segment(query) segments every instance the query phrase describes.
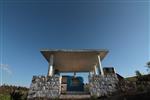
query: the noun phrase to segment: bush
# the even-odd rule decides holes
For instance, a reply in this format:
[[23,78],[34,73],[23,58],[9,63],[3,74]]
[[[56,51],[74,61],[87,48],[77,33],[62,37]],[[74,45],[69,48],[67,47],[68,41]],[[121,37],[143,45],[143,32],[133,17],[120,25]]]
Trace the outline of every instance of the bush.
[[0,100],[10,100],[10,95],[2,94],[0,94]]
[[137,89],[139,92],[143,92],[145,90],[145,86],[143,85],[139,85],[138,87],[137,85]]

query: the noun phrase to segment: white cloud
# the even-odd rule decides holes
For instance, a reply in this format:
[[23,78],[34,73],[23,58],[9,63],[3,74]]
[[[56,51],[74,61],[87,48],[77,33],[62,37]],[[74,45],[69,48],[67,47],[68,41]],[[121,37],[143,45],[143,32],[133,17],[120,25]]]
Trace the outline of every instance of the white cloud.
[[8,64],[0,64],[0,69],[1,69],[5,71],[9,74],[12,74],[12,71],[10,69]]

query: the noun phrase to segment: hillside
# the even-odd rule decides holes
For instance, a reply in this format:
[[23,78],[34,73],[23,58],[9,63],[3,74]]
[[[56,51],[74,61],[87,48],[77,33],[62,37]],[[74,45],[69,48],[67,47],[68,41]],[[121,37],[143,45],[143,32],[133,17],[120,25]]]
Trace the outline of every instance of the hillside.
[[0,86],[0,100],[26,100],[28,89],[29,88],[18,86],[4,85],[2,86]]

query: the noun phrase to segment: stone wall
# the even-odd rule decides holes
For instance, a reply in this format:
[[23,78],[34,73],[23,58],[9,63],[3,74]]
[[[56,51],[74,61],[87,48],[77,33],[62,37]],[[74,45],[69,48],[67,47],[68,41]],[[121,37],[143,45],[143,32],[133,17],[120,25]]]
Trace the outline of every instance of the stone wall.
[[108,96],[110,95],[118,90],[118,79],[116,75],[117,74],[111,74],[107,75],[103,75],[105,76],[99,75],[97,75],[89,76],[89,89],[91,96],[101,97],[102,96]]
[[149,92],[150,90],[150,75],[142,75],[140,76],[130,77],[125,79],[125,80],[120,81],[119,84],[121,92],[126,93],[127,94],[133,92],[131,93],[138,92]]
[[33,76],[32,81],[29,92],[28,93],[28,99],[39,98],[58,98],[60,94],[61,90],[60,91],[61,87],[61,77],[57,76],[47,76],[49,77],[45,76]]

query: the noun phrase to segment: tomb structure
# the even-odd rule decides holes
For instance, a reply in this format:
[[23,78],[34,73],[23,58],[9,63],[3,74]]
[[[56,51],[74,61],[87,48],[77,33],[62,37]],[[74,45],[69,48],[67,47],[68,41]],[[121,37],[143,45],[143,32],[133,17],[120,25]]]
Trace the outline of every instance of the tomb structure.
[[[81,50],[76,50],[56,49],[44,49],[40,51],[48,63],[48,69],[47,76],[33,76],[32,80],[28,94],[28,99],[39,98],[48,98],[52,99],[61,98],[62,93],[63,94],[72,93],[76,93],[81,94],[86,92],[90,97],[94,96],[95,97],[107,96],[112,94],[117,91],[118,79],[115,72],[114,68],[103,68],[101,63],[103,59],[104,59],[108,52],[108,50],[101,49],[95,50],[96,49],[89,50],[85,49]],[[84,77],[76,76],[76,72],[77,74],[79,72],[88,73],[88,78],[89,82],[85,86],[84,81]],[[69,73],[67,72],[75,73],[71,76],[67,75],[64,76],[60,74],[62,73]]]

